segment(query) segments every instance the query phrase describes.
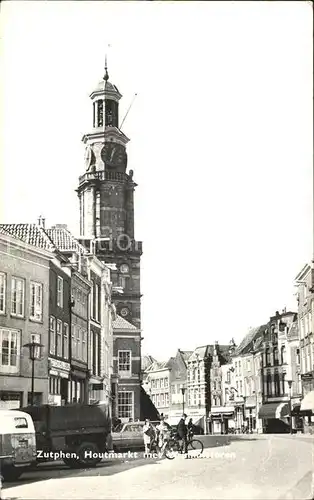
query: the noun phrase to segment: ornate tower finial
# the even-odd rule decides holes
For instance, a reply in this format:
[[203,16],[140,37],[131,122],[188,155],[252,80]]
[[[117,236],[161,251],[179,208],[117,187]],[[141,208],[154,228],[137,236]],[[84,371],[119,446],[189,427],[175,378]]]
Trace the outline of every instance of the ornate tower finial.
[[109,79],[109,77],[107,65],[107,53],[105,56],[105,73],[104,78],[103,78],[106,83]]

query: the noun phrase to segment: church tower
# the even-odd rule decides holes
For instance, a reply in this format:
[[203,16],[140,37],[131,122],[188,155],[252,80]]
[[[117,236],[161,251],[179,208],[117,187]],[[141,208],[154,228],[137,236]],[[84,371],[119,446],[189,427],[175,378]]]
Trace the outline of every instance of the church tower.
[[77,190],[80,207],[80,229],[81,239],[94,246],[94,250],[98,258],[109,263],[115,263],[118,271],[112,271],[113,286],[123,288],[123,294],[114,293],[113,298],[117,308],[117,313],[139,330],[141,318],[140,291],[140,260],[142,252],[142,243],[135,240],[134,231],[134,190],[137,185],[133,179],[133,170],[127,171],[127,154],[126,147],[129,140],[119,127],[119,102],[122,96],[117,87],[110,82],[106,62],[104,78],[90,95],[92,103],[92,122],[90,132],[84,135],[82,139],[85,145],[85,172],[79,179],[79,186]]

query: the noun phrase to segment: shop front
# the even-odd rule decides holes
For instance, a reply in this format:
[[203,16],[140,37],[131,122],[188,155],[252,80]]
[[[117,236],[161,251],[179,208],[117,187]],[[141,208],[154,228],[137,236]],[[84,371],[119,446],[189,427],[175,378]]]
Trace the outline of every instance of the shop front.
[[263,433],[290,433],[289,421],[290,411],[289,402],[273,402],[271,403],[266,403],[261,406],[258,417],[262,419],[263,425]]
[[235,416],[235,409],[233,406],[227,407],[213,407],[209,415],[209,424],[211,434],[228,434],[232,428],[233,430],[235,426],[234,414]]
[[311,391],[310,391],[306,394],[301,402],[300,409],[300,414],[303,418],[304,432],[308,434],[314,434],[314,390],[313,390]]
[[52,358],[48,358],[49,376],[49,385],[48,404],[55,405],[63,405],[69,402],[69,386],[70,368],[70,364],[66,362],[56,359]]
[[89,404],[88,383],[88,371],[86,366],[77,365],[72,363],[71,366],[70,380],[69,389],[70,393],[69,395],[69,399],[71,403],[84,403]]

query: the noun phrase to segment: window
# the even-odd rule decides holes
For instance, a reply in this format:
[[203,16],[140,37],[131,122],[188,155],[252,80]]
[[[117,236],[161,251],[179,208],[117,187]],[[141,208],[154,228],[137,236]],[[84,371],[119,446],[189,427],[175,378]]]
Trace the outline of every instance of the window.
[[239,369],[238,372],[240,376],[241,374],[241,361],[239,361]]
[[19,429],[20,428],[28,428],[28,426],[26,418],[20,417],[16,417],[14,418],[15,428]]
[[284,373],[282,373],[282,394],[285,395],[286,393],[286,387],[285,380],[286,374]]
[[94,334],[92,330],[90,333],[89,345],[89,366],[93,373],[93,362],[94,344]]
[[81,351],[81,331],[80,327],[76,326],[76,355],[77,359],[81,359],[82,354]]
[[230,383],[231,381],[231,375],[229,370],[227,373],[227,383]]
[[267,390],[267,395],[270,396],[272,395],[272,379],[270,374],[268,374],[266,378]]
[[87,334],[86,330],[82,330],[82,360],[86,362],[87,360]]
[[237,376],[237,362],[235,362],[235,373]]
[[97,103],[97,123],[98,127],[102,127],[104,123],[103,120],[103,108],[104,108],[103,104],[104,104],[102,100],[98,100]]
[[69,328],[68,324],[64,323],[64,327],[63,342],[63,357],[66,359],[70,358],[69,357]]
[[165,399],[164,394],[161,394],[160,399],[161,401],[160,402],[162,407],[163,407],[165,403]]
[[274,378],[274,382],[275,396],[279,396],[281,391],[280,390],[280,381],[279,374],[277,373],[275,373]]
[[251,370],[251,360],[248,359],[247,362],[247,371],[250,372]]
[[131,351],[118,351],[118,371],[121,376],[130,376],[131,374]]
[[95,369],[94,374],[98,376],[100,375],[100,367],[99,358],[100,354],[99,349],[99,336],[96,332],[95,338],[95,342],[94,357],[94,365]]
[[61,308],[63,308],[63,278],[59,276],[58,275],[57,282],[57,306]]
[[243,395],[243,383],[241,379],[240,384],[240,394]]
[[4,329],[0,329],[0,371],[8,373],[14,373],[18,372],[19,368],[20,344],[20,332],[16,330],[6,329],[2,328]]
[[77,351],[76,334],[76,325],[72,324],[71,331],[71,347],[72,353],[71,353],[73,358],[76,358],[77,356]]
[[163,388],[164,386],[164,379],[160,379],[160,388]]
[[43,299],[42,301],[43,289],[42,284],[33,282],[31,282],[30,285],[30,319],[37,321],[42,321],[42,311]]
[[100,235],[100,198],[100,194],[101,193],[97,192],[96,197],[96,237],[99,237]]
[[6,277],[5,273],[0,273],[0,314],[4,314],[6,311]]
[[11,314],[17,316],[23,316],[24,314],[24,298],[25,282],[23,279],[12,277],[11,294]]
[[50,335],[49,346],[50,344],[49,350],[50,354],[55,354],[56,344],[56,330],[55,319],[52,315],[50,318],[50,326],[49,331]]
[[278,349],[276,346],[273,351],[274,359],[274,365],[278,365],[279,363]]
[[90,302],[90,315],[93,320],[94,318],[94,282],[95,281],[91,280],[92,285],[91,285]]
[[270,351],[268,347],[266,350],[266,366],[269,366],[271,363]]
[[118,418],[133,418],[133,392],[118,392]]
[[165,378],[165,383],[164,384],[165,388],[168,388],[168,380],[169,379]]
[[98,322],[99,320],[99,286],[97,283],[95,286],[95,318]]
[[286,364],[287,363],[286,358],[286,349],[284,345],[281,348],[281,360],[282,364]]
[[229,391],[226,387],[225,392],[225,403],[228,403],[229,401]]
[[62,357],[62,322],[61,320],[57,320],[57,356]]

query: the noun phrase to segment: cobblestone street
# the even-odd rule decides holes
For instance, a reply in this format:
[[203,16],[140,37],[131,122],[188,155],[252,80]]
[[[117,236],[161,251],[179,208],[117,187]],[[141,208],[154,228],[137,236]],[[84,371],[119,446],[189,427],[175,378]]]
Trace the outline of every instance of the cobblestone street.
[[94,470],[72,471],[65,469],[55,470],[51,479],[43,479],[48,472],[37,471],[21,479],[19,484],[7,486],[4,491],[4,498],[42,499],[53,500],[57,498],[80,499],[157,499],[213,499],[220,500],[252,499],[287,500],[313,499],[312,477],[314,449],[312,440],[296,437],[261,436],[256,439],[245,439],[234,441],[228,445],[204,449],[204,458],[187,460],[179,458],[172,461],[166,460],[156,461],[142,459],[121,463],[102,464]]

